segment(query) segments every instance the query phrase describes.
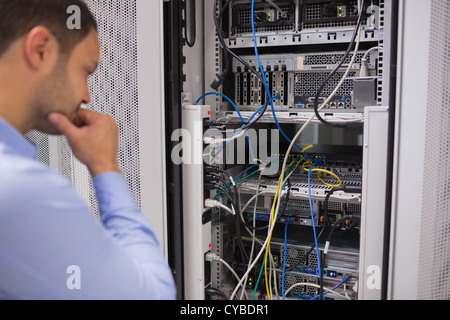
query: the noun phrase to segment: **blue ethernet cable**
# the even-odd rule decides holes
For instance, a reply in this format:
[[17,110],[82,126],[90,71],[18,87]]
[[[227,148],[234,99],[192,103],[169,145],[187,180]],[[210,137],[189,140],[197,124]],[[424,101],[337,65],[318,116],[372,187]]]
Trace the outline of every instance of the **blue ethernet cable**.
[[311,176],[312,170],[314,165],[316,165],[318,161],[314,161],[309,168],[308,175],[308,187],[309,203],[310,207],[311,219],[314,236],[314,237],[317,259],[319,274],[319,280],[321,277],[321,270],[320,257],[318,244],[318,240],[315,226],[313,209],[312,200],[311,180]]
[[[229,101],[236,111],[242,123],[244,121],[240,112],[236,105],[230,98],[223,94],[219,92],[208,92],[210,93],[206,93],[203,95],[198,99],[197,100],[195,104],[197,105],[204,97],[211,95],[217,95],[221,96]],[[255,159],[253,152],[253,149],[248,134],[246,134],[247,139],[249,144],[250,151],[252,155],[252,158]],[[221,148],[227,145],[230,141],[229,141],[220,146],[213,149],[220,148]],[[254,116],[253,114],[251,118],[255,117]]]
[[[256,33],[255,29],[254,16],[255,11],[254,8],[255,0],[252,0],[251,11],[252,30],[253,40],[255,51],[255,55],[262,75],[262,79],[269,99],[274,120],[278,128],[284,137],[288,142],[292,143],[292,141],[285,133],[282,129],[277,119],[274,108],[273,101],[265,75],[264,69],[261,62],[259,55],[257,44]],[[294,143],[294,145],[298,150],[302,151],[304,149]],[[311,160],[313,160],[306,152],[302,152]]]
[[[241,122],[245,123],[244,125],[249,123],[265,106],[265,105],[262,106],[252,114],[250,118],[246,121],[244,121],[242,116],[236,105],[230,98],[223,94],[218,92],[210,92],[203,95],[199,98],[197,100],[195,104],[197,105],[204,97],[211,95],[218,95],[223,97],[229,101],[237,112]],[[249,145],[253,160],[255,159],[252,146],[249,138],[248,135],[246,135]],[[213,148],[216,149],[222,148],[229,144],[232,141],[227,141],[227,142],[220,146]],[[276,95],[271,99],[277,99],[280,95]]]
[[[332,288],[330,289],[333,290],[334,290],[348,281],[350,277],[349,275],[344,275],[344,276],[339,284],[338,284]],[[309,300],[314,300],[320,297],[320,295],[317,295],[313,297]],[[326,295],[325,294],[329,293],[329,291],[326,291],[322,294]]]

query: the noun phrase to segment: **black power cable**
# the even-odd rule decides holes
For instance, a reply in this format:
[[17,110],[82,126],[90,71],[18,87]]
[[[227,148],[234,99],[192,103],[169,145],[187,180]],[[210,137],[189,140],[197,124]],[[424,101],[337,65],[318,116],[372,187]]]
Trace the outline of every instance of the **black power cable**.
[[319,113],[319,98],[323,90],[328,82],[342,66],[348,57],[353,46],[357,35],[358,35],[360,26],[361,24],[364,10],[364,0],[361,1],[361,6],[355,30],[351,39],[350,44],[341,61],[335,68],[326,78],[322,83],[317,92],[315,96],[314,103],[314,111],[317,118],[320,122],[326,125],[333,127],[343,128],[347,128],[348,126],[347,124],[331,123],[323,119]]
[[[226,78],[228,74],[231,65],[231,61],[230,56],[228,52],[225,48],[223,48],[223,52],[224,66],[223,70],[221,74],[217,75],[213,82],[210,86],[215,90],[216,90],[222,85]],[[223,7],[222,8],[219,14],[219,17],[215,17],[217,18],[217,24],[215,25],[220,25],[221,20],[223,15],[225,11],[233,0],[227,0]],[[216,6],[214,9],[217,10]],[[214,16],[216,15],[215,13]]]
[[[225,42],[221,29],[220,30],[219,18],[217,15],[218,4],[218,0],[214,0],[213,13],[214,22],[216,30],[217,36],[221,45],[226,52],[237,60],[247,68],[251,72],[255,74],[262,83],[264,83],[263,76],[258,72],[244,60],[239,56],[229,49]],[[263,115],[266,111],[269,104],[268,93],[264,89],[265,95],[265,102],[264,106],[260,112],[256,115],[252,121],[248,123],[244,123],[244,125],[239,129],[244,130],[249,128],[257,122]],[[215,86],[217,85],[216,80],[218,80],[217,77],[213,84]],[[230,4],[228,1],[226,5]]]
[[[213,296],[218,296],[224,298],[226,300],[230,300],[230,297],[229,297],[222,291],[216,288],[209,287],[205,289],[205,293],[208,295]],[[238,297],[234,298],[237,299],[237,298]]]
[[330,196],[334,193],[338,191],[342,191],[346,193],[359,193],[363,192],[361,187],[347,186],[343,185],[345,186],[336,187],[332,188],[329,192],[327,192],[325,199],[323,203],[323,212],[324,220],[326,227],[327,227],[331,228],[332,226],[329,220],[328,213],[328,205]]

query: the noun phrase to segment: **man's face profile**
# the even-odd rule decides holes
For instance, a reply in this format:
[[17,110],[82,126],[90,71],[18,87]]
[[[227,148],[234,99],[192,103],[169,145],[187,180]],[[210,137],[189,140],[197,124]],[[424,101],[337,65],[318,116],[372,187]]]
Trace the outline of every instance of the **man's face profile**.
[[37,85],[32,103],[37,116],[35,129],[48,134],[59,134],[47,120],[47,115],[53,112],[58,112],[66,116],[72,121],[76,121],[76,114],[82,104],[88,104],[90,101],[90,96],[88,84],[88,78],[96,69],[98,64],[100,51],[99,45],[98,34],[93,28],[86,37],[74,47],[73,51],[68,56],[64,56],[60,54],[57,62],[52,72],[48,75]]

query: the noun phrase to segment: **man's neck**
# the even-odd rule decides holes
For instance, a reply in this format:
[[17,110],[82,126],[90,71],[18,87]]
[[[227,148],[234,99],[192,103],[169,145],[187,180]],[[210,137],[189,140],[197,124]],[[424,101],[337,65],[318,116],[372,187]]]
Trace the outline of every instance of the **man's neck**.
[[[1,117],[17,130],[23,134],[27,133],[33,128],[27,120],[28,118],[26,115],[27,111],[23,108],[18,105],[10,104],[11,105],[2,104],[0,101],[0,117]],[[0,95],[1,97],[1,92]]]

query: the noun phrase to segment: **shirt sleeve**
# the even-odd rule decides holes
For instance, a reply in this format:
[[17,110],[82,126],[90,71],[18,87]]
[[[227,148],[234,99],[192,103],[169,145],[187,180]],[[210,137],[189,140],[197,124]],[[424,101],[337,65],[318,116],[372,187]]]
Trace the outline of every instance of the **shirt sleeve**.
[[141,276],[146,283],[143,284],[150,288],[158,288],[165,297],[175,298],[172,275],[168,273],[167,265],[160,249],[160,245],[152,228],[149,222],[137,207],[124,176],[116,172],[107,172],[95,177],[93,181],[97,196],[101,220],[109,232],[140,267]]
[[124,177],[120,173],[108,172],[97,176],[93,180],[100,211],[100,220],[96,220],[89,207],[79,196],[71,183],[58,174],[43,166],[19,160],[14,162],[14,170],[0,170],[2,177],[0,183],[0,299],[36,299],[67,300],[71,299],[98,300],[170,300],[176,298],[176,291],[171,271],[165,260],[151,225],[137,207]]

